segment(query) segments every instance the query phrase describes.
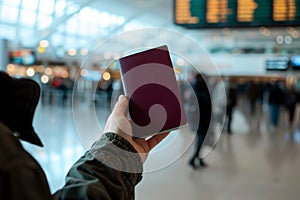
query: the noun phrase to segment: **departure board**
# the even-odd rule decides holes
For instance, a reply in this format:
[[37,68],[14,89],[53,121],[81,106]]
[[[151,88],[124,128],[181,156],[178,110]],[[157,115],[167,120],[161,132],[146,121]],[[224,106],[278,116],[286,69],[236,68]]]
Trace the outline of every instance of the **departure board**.
[[191,28],[226,27],[234,27],[279,26],[300,26],[300,0],[174,0],[174,20],[175,24]]

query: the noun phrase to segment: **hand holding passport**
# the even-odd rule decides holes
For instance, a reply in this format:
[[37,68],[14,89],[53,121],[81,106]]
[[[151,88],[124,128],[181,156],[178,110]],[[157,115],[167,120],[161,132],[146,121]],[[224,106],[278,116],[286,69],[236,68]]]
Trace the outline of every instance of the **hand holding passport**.
[[119,60],[122,81],[125,93],[129,100],[129,116],[132,124],[133,136],[143,138],[157,134],[171,131],[172,130],[177,129],[187,124],[186,116],[184,111],[182,102],[173,67],[168,49],[166,45],[148,50],[124,57]]

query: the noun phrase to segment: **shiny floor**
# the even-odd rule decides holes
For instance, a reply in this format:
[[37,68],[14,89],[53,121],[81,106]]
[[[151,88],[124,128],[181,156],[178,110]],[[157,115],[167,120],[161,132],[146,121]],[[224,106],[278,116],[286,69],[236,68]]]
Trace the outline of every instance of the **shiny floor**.
[[[262,111],[258,111],[254,116],[250,117],[246,109],[236,108],[233,115],[232,135],[228,135],[225,128],[215,147],[205,159],[209,167],[193,170],[188,164],[189,158],[193,152],[193,146],[191,142],[195,135],[187,129],[173,132],[171,136],[154,150],[145,164],[145,173],[143,179],[136,188],[136,200],[154,200],[179,199],[198,200],[202,199],[217,200],[246,200],[251,199],[278,200],[287,199],[291,200],[300,198],[300,142],[299,109],[297,109],[295,123],[290,127],[287,122],[284,108],[281,109],[281,120],[278,128],[269,126],[268,107],[263,105]],[[44,169],[50,184],[51,191],[54,192],[64,185],[64,177],[70,167],[85,151],[90,142],[85,142],[75,127],[71,106],[52,106],[39,104],[34,121],[34,126],[44,142],[45,148],[38,148],[23,142],[25,147],[37,159]],[[107,108],[96,108],[100,124],[104,122],[108,114]],[[84,124],[88,124],[89,109],[81,109],[85,111],[78,118]]]

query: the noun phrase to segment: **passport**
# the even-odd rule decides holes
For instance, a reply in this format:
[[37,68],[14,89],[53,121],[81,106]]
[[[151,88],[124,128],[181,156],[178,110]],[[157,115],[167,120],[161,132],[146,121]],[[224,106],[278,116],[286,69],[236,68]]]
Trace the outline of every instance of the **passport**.
[[129,100],[129,118],[131,122],[134,137],[138,137],[143,138],[174,130],[187,125],[187,119],[184,110],[180,91],[177,82],[168,47],[164,45],[159,47],[153,48],[120,58],[119,61],[120,71],[124,92]]

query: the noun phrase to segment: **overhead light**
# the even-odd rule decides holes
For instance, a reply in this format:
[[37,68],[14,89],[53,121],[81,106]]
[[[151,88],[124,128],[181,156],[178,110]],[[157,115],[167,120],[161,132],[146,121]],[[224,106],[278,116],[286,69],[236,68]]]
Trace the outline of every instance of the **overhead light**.
[[42,65],[38,65],[37,68],[38,71],[40,72],[44,71],[44,66]]
[[88,71],[86,69],[82,69],[80,72],[80,74],[83,78],[84,77],[88,75]]
[[115,53],[113,57],[115,59],[113,60],[118,60],[121,56],[119,53]]
[[105,81],[110,80],[111,76],[109,72],[104,72],[103,74],[103,78]]
[[289,26],[287,28],[288,31],[295,29],[293,27]]
[[33,77],[35,75],[35,71],[34,68],[30,67],[28,69],[27,67],[26,74],[28,77]]
[[68,50],[68,55],[71,56],[75,56],[77,53],[76,49],[72,48]]
[[290,44],[292,41],[292,37],[288,35],[286,36],[285,36],[284,40],[286,44]]
[[41,40],[39,43],[39,46],[45,48],[47,48],[49,45],[49,41],[45,40]]
[[53,72],[52,68],[48,67],[45,69],[45,74],[48,74],[46,75],[51,76]]
[[260,27],[260,29],[259,29],[262,34],[266,36],[269,36],[271,32],[270,29],[269,29],[265,27]]
[[299,36],[299,32],[295,30],[291,33],[291,36],[294,38],[298,38]]
[[42,54],[46,52],[46,48],[44,47],[38,46],[37,49],[38,53]]
[[223,31],[224,34],[229,34],[230,33],[230,29],[228,28],[224,28]]
[[64,70],[64,71],[61,72],[61,77],[64,78],[68,78],[69,77],[69,73],[68,72]]
[[14,71],[15,69],[15,65],[13,64],[8,64],[7,67],[7,71],[10,72]]
[[260,32],[264,32],[262,31],[266,28],[263,26],[259,28]]
[[106,59],[110,59],[111,57],[111,53],[109,52],[105,52],[104,55],[105,60]]
[[276,38],[276,42],[279,44],[282,44],[284,41],[284,37],[282,35],[278,35]]
[[82,54],[83,56],[88,54],[88,49],[86,48],[81,48],[80,52],[81,56]]
[[177,60],[177,65],[180,66],[184,66],[185,65],[185,61],[184,60],[180,58],[180,59]]
[[47,84],[49,81],[49,77],[46,75],[42,75],[41,77],[41,81],[43,84]]

